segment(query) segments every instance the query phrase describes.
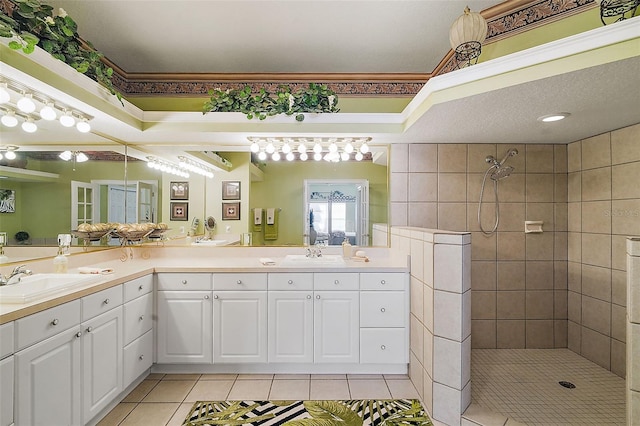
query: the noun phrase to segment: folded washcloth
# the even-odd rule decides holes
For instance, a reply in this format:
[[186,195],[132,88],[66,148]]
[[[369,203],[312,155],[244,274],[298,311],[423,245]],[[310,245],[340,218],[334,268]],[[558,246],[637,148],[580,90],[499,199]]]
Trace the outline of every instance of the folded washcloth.
[[253,228],[253,232],[262,232],[263,213],[263,209],[261,208],[254,208]]
[[276,265],[276,263],[273,259],[269,258],[260,258],[260,263],[263,265]]
[[78,267],[78,272],[82,274],[110,274],[114,272],[114,269],[110,268],[102,268],[82,267]]

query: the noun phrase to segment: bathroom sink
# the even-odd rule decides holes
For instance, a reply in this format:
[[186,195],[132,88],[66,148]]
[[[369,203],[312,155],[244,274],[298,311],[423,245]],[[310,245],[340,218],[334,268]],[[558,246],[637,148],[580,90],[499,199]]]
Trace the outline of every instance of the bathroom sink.
[[29,303],[71,289],[100,281],[103,277],[96,274],[43,274],[45,273],[22,277],[19,283],[0,287],[0,303],[15,304]]
[[191,244],[196,246],[203,245],[223,245],[228,242],[226,241],[228,240],[219,239],[216,239],[212,240],[200,240],[193,243]]
[[284,259],[281,264],[283,266],[344,266],[345,264],[343,257],[339,255],[324,255],[320,257],[308,257],[305,255],[286,255]]

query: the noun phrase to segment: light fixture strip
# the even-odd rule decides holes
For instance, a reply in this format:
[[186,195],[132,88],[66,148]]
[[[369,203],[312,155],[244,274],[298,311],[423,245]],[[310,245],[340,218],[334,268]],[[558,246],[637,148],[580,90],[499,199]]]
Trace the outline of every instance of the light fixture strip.
[[212,169],[202,163],[183,156],[178,156],[179,162],[179,167],[194,173],[199,174],[208,178],[213,178],[214,174]]
[[368,143],[373,139],[369,137],[316,137],[312,138],[300,137],[270,137],[266,138],[256,137],[248,137],[251,152],[257,154],[259,161],[264,161],[269,158],[273,161],[278,161],[284,158],[289,161],[293,161],[296,156],[292,153],[297,151],[299,160],[306,161],[310,156],[317,161],[323,160],[333,162],[348,161],[352,159],[360,162],[370,150]]

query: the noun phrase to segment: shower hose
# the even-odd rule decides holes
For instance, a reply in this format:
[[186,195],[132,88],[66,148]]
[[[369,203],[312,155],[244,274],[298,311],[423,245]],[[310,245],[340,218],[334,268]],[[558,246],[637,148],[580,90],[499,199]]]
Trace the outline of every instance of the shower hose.
[[495,197],[495,221],[493,227],[490,231],[484,230],[481,219],[482,213],[483,195],[485,187],[487,177],[492,170],[496,169],[496,166],[491,166],[485,173],[482,182],[478,209],[477,218],[478,225],[483,234],[488,235],[493,234],[497,229],[499,222],[499,210],[498,187],[498,181],[492,178]]

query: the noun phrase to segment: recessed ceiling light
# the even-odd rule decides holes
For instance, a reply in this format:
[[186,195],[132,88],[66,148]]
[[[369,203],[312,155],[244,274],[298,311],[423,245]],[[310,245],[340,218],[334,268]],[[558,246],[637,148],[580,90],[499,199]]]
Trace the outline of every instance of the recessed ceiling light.
[[538,118],[538,121],[547,122],[553,122],[565,119],[566,118],[572,114],[569,113],[555,113],[553,114],[545,115]]

